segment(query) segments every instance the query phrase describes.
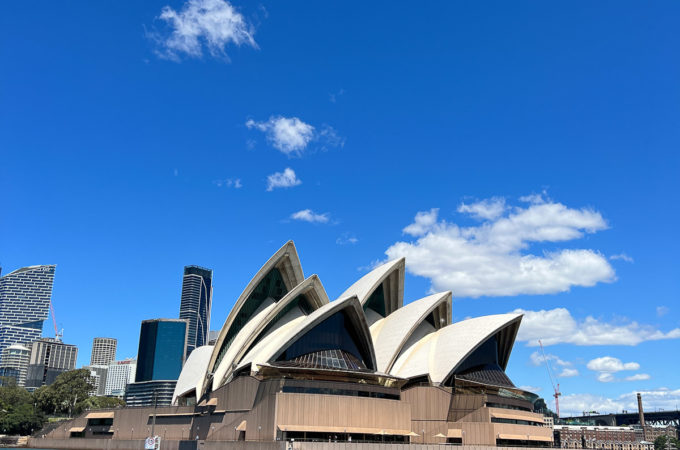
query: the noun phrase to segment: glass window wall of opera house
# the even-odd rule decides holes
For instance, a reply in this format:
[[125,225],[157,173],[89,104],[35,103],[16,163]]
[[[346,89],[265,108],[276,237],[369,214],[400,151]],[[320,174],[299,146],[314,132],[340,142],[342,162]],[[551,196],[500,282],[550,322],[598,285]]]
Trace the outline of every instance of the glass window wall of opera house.
[[[522,317],[518,314],[489,315],[451,323],[452,292],[438,293],[403,304],[405,259],[396,259],[379,266],[347,288],[337,299],[331,302],[317,274],[305,277],[294,242],[290,241],[269,258],[248,283],[233,305],[214,345],[199,346],[190,353],[178,377],[171,407],[132,407],[85,413],[45,435],[45,439],[143,439],[154,426],[154,433],[166,441],[325,441],[430,444],[552,446],[552,430],[544,425],[544,415],[532,411],[536,395],[518,388],[505,372]],[[94,421],[107,418],[106,426]]]

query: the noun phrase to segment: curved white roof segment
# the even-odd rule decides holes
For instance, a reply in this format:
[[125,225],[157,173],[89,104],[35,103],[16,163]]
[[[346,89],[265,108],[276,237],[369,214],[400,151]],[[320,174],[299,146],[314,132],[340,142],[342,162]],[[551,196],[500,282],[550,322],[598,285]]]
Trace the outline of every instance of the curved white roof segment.
[[521,314],[500,314],[479,317],[466,320],[452,324],[432,333],[428,334],[412,345],[405,345],[405,350],[399,355],[390,372],[391,375],[407,378],[428,375],[430,380],[434,384],[442,384],[461,365],[470,354],[491,337],[500,332],[498,345],[500,366],[504,369],[507,365],[511,350],[522,316]]
[[385,310],[387,315],[402,307],[403,303],[404,273],[405,275],[405,258],[400,258],[386,263],[376,268],[357,281],[338,297],[340,299],[356,296],[363,306],[382,283],[385,300]]
[[173,395],[172,404],[176,404],[177,398],[193,391],[200,392],[197,387],[205,375],[211,355],[213,350],[213,346],[206,345],[195,348],[189,356],[183,367],[177,382]]
[[[260,338],[262,333],[271,322],[294,301],[302,294],[309,302],[308,306],[311,310],[315,310],[330,302],[326,292],[317,275],[312,275],[296,286],[277,302],[269,302],[246,323],[236,336],[214,372],[213,379],[213,391],[225,383],[229,378],[235,367],[253,343]],[[285,317],[291,316],[288,313]]]
[[434,315],[434,328],[437,329],[450,324],[451,316],[451,303],[452,293],[448,291],[429,296],[412,302],[398,309],[388,316],[373,324],[370,329],[375,349],[378,370],[385,373],[389,372],[404,346],[409,338],[422,322],[430,315]]
[[367,323],[360,303],[356,296],[347,298],[329,303],[318,309],[307,316],[295,318],[268,335],[257,344],[243,359],[237,370],[249,365],[266,364],[274,360],[299,339],[321,322],[336,313],[344,310],[348,311],[348,316],[358,332],[359,339],[364,341],[356,344],[361,345],[369,352],[370,361],[364,361],[372,368],[376,368],[375,355]]
[[223,345],[228,332],[234,321],[247,300],[261,281],[263,280],[272,269],[277,268],[281,274],[288,291],[303,281],[304,277],[298,255],[293,241],[288,241],[285,245],[278,250],[260,269],[246,287],[237,300],[234,306],[230,312],[221,330],[218,338],[215,344],[213,353],[209,363],[209,369],[214,370],[218,356]]

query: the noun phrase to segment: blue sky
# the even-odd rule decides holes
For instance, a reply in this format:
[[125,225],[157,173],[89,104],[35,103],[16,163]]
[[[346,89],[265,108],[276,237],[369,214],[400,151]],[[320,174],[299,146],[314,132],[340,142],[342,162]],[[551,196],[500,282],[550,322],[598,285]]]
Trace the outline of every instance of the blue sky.
[[550,381],[533,344],[541,337],[560,381],[564,411],[633,409],[633,392],[643,391],[647,408],[676,408],[680,395],[677,379],[680,324],[677,229],[680,156],[680,70],[677,2],[443,2],[437,3],[295,2],[227,3],[221,0],[4,4],[0,16],[0,188],[3,194],[0,218],[0,260],[4,273],[29,264],[58,264],[52,300],[66,341],[80,346],[79,364],[87,364],[93,336],[118,337],[118,357],[135,356],[141,319],[178,316],[182,266],[194,263],[214,269],[213,330],[220,327],[235,299],[263,262],[288,239],[295,240],[306,274],[318,273],[332,299],[372,266],[391,257],[407,256],[406,303],[437,289],[454,291],[453,319],[519,310],[527,314],[507,372],[515,382],[550,397]]

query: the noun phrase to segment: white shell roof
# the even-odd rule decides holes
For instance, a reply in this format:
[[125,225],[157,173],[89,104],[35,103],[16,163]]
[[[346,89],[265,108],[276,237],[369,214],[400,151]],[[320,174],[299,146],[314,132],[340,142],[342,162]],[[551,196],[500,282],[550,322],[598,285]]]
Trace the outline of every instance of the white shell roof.
[[[429,375],[430,381],[435,384],[442,384],[449,376],[472,352],[489,338],[504,328],[511,326],[519,326],[522,314],[500,314],[474,318],[455,323],[427,335],[412,345],[406,346],[404,351],[400,354],[391,371],[391,375],[407,378],[412,378],[418,376]],[[501,361],[501,365],[505,367],[506,361]],[[505,357],[509,357],[509,351]]]
[[385,318],[371,325],[371,333],[376,353],[377,367],[379,371],[387,373],[396,359],[408,339],[422,321],[440,305],[450,303],[452,295],[450,291],[429,296],[412,302],[400,308]]
[[361,305],[356,297],[352,296],[344,299],[332,302],[321,307],[307,316],[294,318],[265,337],[243,358],[237,370],[249,365],[266,364],[276,357],[317,324],[337,312],[347,308],[353,308],[357,313],[357,317],[363,322],[358,324],[358,329],[363,329],[373,364],[375,365],[373,348],[368,328]]
[[207,370],[211,355],[213,350],[213,346],[206,345],[195,348],[188,357],[183,367],[177,382],[173,395],[172,403],[175,404],[177,397],[187,393],[195,389],[197,393],[200,391],[196,388],[203,378]]
[[313,275],[296,286],[277,302],[267,301],[260,308],[238,333],[214,373],[213,380],[213,391],[224,383],[232,372],[232,364],[238,364],[247,349],[258,337],[264,328],[287,306],[300,295],[312,291],[316,295],[308,295],[312,308],[317,309],[323,305],[329,303],[328,297],[317,275]]
[[389,277],[393,272],[397,271],[401,272],[399,283],[400,284],[396,308],[400,308],[403,303],[403,275],[405,268],[405,258],[400,258],[386,263],[376,268],[361,278],[353,284],[337,298],[341,299],[356,296],[363,305],[379,285]]
[[215,344],[213,354],[210,359],[209,368],[214,368],[220,349],[228,331],[243,305],[262,279],[275,267],[281,267],[284,278],[288,278],[287,286],[289,290],[296,286],[304,280],[304,276],[296,249],[293,241],[289,241],[283,246],[262,266],[251,280],[239,297],[229,314],[219,334],[219,336]]

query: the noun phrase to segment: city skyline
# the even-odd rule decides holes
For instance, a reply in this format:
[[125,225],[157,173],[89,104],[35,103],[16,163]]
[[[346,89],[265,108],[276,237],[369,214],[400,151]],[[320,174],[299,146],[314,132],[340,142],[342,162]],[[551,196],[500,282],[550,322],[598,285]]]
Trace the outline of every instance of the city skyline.
[[[507,373],[554,406],[551,384],[538,343],[539,338],[560,384],[562,412],[634,410],[636,392],[642,392],[646,408],[674,409],[680,401],[680,384],[667,356],[676,353],[680,337],[677,222],[680,217],[674,193],[680,191],[680,136],[677,130],[680,38],[676,21],[680,6],[676,2],[599,4],[508,3],[376,4],[333,4],[210,2],[239,20],[234,34],[215,34],[209,9],[190,9],[206,0],[101,5],[89,2],[3,5],[0,54],[11,69],[4,73],[0,129],[0,188],[4,192],[0,225],[0,257],[3,278],[16,269],[42,263],[58,263],[51,299],[64,342],[79,346],[77,367],[87,365],[94,336],[118,338],[118,358],[136,357],[141,320],[177,317],[182,288],[180,270],[190,263],[213,269],[212,330],[220,329],[243,289],[242,281],[258,271],[262,261],[291,238],[334,300],[349,287],[345,284],[384,262],[406,258],[404,299],[452,290],[452,320],[507,313],[524,315]],[[42,323],[42,336],[52,337],[55,328],[50,319]]]

